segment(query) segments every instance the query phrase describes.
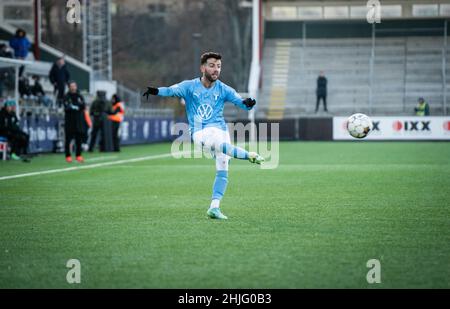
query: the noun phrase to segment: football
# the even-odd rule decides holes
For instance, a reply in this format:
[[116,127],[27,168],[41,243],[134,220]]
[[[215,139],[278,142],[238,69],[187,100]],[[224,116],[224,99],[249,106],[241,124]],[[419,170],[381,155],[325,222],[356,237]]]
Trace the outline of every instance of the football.
[[347,129],[350,135],[356,138],[364,138],[371,132],[373,128],[373,124],[371,120],[367,115],[361,113],[357,113],[352,115],[348,118],[347,125]]

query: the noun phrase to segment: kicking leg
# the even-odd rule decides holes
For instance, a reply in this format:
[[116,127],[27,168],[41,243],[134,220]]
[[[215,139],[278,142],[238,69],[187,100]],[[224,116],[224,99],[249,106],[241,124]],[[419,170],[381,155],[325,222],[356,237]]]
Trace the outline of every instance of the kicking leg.
[[220,146],[220,150],[222,153],[234,158],[238,159],[242,159],[246,160],[249,159],[249,154],[245,149],[235,146],[234,146],[229,143],[222,143]]
[[239,159],[249,160],[252,163],[260,164],[264,162],[264,158],[258,154],[254,152],[248,152],[244,149],[236,146],[234,146],[229,143],[224,143],[220,145],[220,149],[222,153],[234,158]]

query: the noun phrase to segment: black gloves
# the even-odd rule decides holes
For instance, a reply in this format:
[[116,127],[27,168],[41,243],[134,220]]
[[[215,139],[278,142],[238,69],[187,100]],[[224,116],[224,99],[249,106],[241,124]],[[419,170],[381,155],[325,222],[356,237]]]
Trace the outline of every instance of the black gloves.
[[158,95],[159,91],[158,88],[151,87],[147,87],[147,91],[142,95],[145,96],[148,101],[149,94],[150,95]]
[[245,98],[247,99],[243,100],[243,104],[246,106],[248,106],[246,107],[250,109],[256,104],[256,100],[251,98]]

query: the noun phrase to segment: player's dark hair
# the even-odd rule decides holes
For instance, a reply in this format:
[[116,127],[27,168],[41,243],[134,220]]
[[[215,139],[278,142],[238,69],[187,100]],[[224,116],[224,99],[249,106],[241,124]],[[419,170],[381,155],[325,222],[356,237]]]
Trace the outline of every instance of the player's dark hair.
[[213,58],[217,60],[221,60],[222,58],[221,54],[214,52],[206,52],[201,55],[201,65],[202,65],[206,64],[207,60],[211,58]]

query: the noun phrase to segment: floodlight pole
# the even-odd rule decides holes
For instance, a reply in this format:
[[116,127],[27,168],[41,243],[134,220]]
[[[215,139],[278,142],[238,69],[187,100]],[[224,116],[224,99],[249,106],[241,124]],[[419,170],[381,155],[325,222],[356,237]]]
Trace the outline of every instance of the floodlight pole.
[[40,60],[40,53],[41,33],[41,0],[34,0],[34,56],[36,60]]
[[[249,96],[253,98],[258,102],[258,95],[260,70],[261,50],[261,0],[253,0],[252,3],[252,60],[249,79],[248,90]],[[248,118],[250,122],[250,141],[256,141],[255,118],[255,108],[250,110],[248,114]]]

